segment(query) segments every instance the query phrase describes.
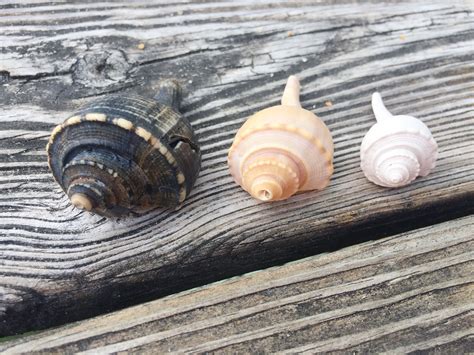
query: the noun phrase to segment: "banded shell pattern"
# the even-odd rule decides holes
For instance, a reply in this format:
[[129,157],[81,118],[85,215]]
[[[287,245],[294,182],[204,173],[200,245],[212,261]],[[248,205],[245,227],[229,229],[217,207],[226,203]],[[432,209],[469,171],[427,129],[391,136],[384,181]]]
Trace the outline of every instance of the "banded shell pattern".
[[394,116],[385,108],[379,93],[373,93],[372,104],[377,123],[370,128],[363,140],[360,153],[361,159],[361,167],[367,179],[378,185],[386,187],[400,187],[409,184],[419,176],[427,176],[435,166],[438,153],[438,146],[427,126],[421,121],[411,116],[402,115]]
[[295,77],[290,75],[282,99],[282,105],[271,107],[258,112],[249,118],[238,131],[228,154],[228,163],[231,174],[236,182],[255,198],[264,201],[271,201],[287,199],[298,191],[321,189],[327,186],[333,171],[333,144],[331,135],[326,125],[313,113],[302,108],[299,101],[299,80]]
[[163,81],[155,100],[136,96],[111,96],[88,104],[53,130],[47,146],[48,162],[54,177],[76,207],[105,216],[117,217],[130,214],[145,212],[156,207],[175,207],[182,203],[193,187],[200,168],[201,153],[190,123],[178,112],[180,96],[179,86],[173,80]]

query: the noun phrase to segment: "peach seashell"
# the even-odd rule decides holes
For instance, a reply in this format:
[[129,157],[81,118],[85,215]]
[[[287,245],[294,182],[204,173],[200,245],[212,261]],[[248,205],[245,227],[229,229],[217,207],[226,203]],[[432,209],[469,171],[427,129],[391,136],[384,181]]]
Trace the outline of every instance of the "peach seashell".
[[329,130],[322,120],[309,111],[302,108],[299,101],[299,93],[300,89],[299,80],[294,76],[289,76],[282,99],[282,105],[271,107],[258,112],[251,116],[238,131],[228,155],[228,161],[230,172],[237,183],[255,198],[264,201],[271,201],[287,199],[298,191],[319,190],[327,186],[333,171],[332,159],[333,155],[333,141]]
[[411,116],[401,115],[393,116],[384,105],[380,94],[376,92],[372,97],[372,107],[377,120],[376,124],[372,126],[363,139],[360,152],[361,160],[361,167],[367,179],[378,185],[386,187],[399,187],[407,185],[420,176],[427,176],[434,167],[438,153],[438,146],[427,126],[422,121]]

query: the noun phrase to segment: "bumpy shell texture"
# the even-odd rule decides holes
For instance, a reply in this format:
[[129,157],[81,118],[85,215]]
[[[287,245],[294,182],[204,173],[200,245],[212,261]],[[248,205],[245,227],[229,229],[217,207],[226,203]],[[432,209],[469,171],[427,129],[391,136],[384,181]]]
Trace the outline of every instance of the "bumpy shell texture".
[[392,116],[383,105],[379,94],[375,93],[373,97],[374,110],[378,122],[366,133],[361,146],[361,167],[368,180],[378,185],[386,187],[401,187],[409,184],[419,176],[427,176],[435,166],[438,153],[438,147],[428,127],[422,121],[410,116]]
[[[145,212],[156,207],[177,207],[190,192],[199,173],[201,154],[190,123],[177,112],[177,100],[169,99],[160,101],[132,96],[112,96],[94,102],[86,106],[53,130],[47,148],[49,165],[54,177],[76,207],[102,215],[118,217],[130,214]],[[156,97],[162,99],[168,87]]]
[[264,201],[272,201],[286,199],[298,191],[322,189],[328,184],[333,171],[332,159],[333,155],[333,143],[329,130],[323,122],[311,112],[303,109],[299,105],[299,83],[295,77],[290,76],[281,105],[268,108],[258,112],[249,118],[239,130],[229,151],[228,158],[229,169],[235,181],[255,198]]

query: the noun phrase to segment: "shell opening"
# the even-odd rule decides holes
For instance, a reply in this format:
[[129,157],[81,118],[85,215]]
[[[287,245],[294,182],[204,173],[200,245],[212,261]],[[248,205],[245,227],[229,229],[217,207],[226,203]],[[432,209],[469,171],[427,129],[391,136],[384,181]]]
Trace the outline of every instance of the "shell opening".
[[252,184],[249,191],[253,197],[260,200],[265,202],[269,201],[278,200],[282,197],[286,188],[286,182],[276,176],[266,175],[261,175],[253,180]]
[[73,205],[77,208],[82,210],[91,211],[93,206],[91,201],[87,195],[80,193],[76,193],[71,196],[70,200]]
[[272,199],[272,193],[268,190],[262,189],[264,190],[260,190],[257,194],[259,199],[264,201],[268,201]]
[[402,169],[391,169],[388,173],[387,179],[393,184],[398,184],[405,180],[406,178],[407,172],[403,171],[400,170]]

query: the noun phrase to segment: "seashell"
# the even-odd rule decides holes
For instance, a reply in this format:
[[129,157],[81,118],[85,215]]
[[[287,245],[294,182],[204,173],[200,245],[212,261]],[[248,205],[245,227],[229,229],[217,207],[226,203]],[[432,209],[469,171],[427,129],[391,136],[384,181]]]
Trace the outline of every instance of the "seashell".
[[75,207],[105,216],[117,217],[129,214],[140,214],[156,207],[175,207],[182,203],[193,187],[200,168],[201,153],[190,123],[178,112],[181,95],[179,86],[175,81],[168,80],[162,82],[157,95],[152,99],[135,96],[110,96],[88,104],[53,130],[47,146],[48,162],[54,177]]
[[230,171],[235,181],[255,198],[264,201],[271,201],[287,199],[298,191],[319,190],[327,186],[333,171],[333,141],[329,130],[322,120],[309,111],[301,108],[299,97],[300,87],[299,80],[294,76],[289,76],[280,105],[271,107],[258,112],[251,116],[238,131],[228,154],[228,163]]
[[377,123],[371,127],[363,139],[360,152],[361,160],[361,167],[367,179],[378,185],[386,187],[400,187],[409,184],[419,176],[427,176],[434,167],[438,153],[438,147],[428,127],[420,120],[410,116],[402,115],[393,116],[386,108],[379,93],[375,92],[372,97],[372,105]]

